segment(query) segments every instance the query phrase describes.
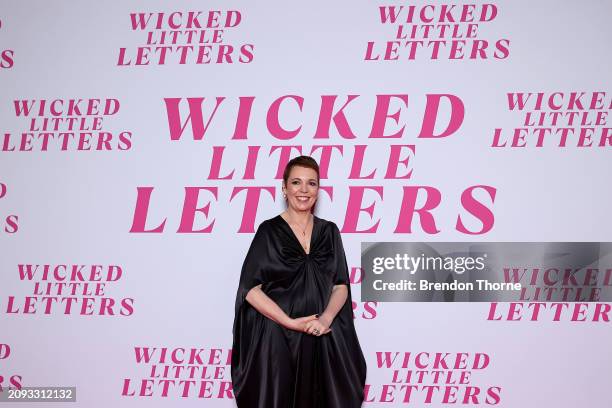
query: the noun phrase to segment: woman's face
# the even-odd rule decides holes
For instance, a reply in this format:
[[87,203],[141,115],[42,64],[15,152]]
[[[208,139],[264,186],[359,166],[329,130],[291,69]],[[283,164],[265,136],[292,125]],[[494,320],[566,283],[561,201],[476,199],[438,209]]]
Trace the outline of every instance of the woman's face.
[[287,182],[286,187],[283,188],[284,192],[287,196],[287,202],[289,207],[296,211],[306,211],[311,209],[317,199],[319,186],[317,179],[317,174],[315,170],[307,167],[297,166],[298,165],[292,167]]

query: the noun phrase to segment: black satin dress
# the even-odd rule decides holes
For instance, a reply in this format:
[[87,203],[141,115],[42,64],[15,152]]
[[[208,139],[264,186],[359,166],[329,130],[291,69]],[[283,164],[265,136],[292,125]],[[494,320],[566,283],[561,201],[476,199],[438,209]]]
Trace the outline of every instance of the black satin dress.
[[[289,225],[281,216],[277,215],[259,225],[243,264],[236,297],[231,366],[233,390],[238,408],[357,408],[362,406],[367,367],[355,330],[348,268],[339,230],[335,223],[314,216],[314,222],[311,238],[310,253],[306,253]],[[287,329],[258,312],[245,299],[249,289],[260,284],[262,290],[292,318],[301,317],[324,312],[335,284],[346,284],[348,288],[348,299],[331,324],[331,332],[318,336]]]

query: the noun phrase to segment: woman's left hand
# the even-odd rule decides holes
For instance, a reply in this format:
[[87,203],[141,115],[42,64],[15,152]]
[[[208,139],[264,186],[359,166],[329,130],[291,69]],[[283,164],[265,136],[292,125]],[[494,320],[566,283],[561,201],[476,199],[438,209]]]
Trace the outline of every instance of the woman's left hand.
[[331,323],[325,315],[320,315],[319,317],[313,320],[309,321],[306,325],[305,332],[312,335],[316,336],[320,336],[332,332],[330,327]]

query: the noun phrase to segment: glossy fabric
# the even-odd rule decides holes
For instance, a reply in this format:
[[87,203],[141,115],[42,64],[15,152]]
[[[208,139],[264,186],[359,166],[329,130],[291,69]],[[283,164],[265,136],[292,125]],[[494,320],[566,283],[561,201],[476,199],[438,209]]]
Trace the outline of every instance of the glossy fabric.
[[[348,268],[339,230],[336,224],[315,216],[309,255],[305,252],[288,223],[279,215],[260,223],[244,261],[236,297],[231,368],[234,395],[238,408],[356,408],[362,405],[367,366],[354,327]],[[255,310],[245,299],[248,290],[261,283],[261,289],[291,317],[296,318],[324,312],[334,284],[346,284],[348,288],[348,299],[332,323],[330,333],[318,337],[285,328]]]

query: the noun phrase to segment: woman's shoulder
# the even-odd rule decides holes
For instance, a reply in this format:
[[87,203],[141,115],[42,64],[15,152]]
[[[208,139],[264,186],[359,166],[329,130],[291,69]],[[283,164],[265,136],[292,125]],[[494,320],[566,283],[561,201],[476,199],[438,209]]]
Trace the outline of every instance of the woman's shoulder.
[[260,223],[256,229],[257,230],[261,230],[265,229],[269,226],[275,221],[274,217],[272,218],[266,219],[261,222]]
[[277,227],[280,223],[284,221],[280,215],[280,214],[277,215],[267,219],[265,219],[258,225],[257,230],[261,230],[264,231],[268,230],[272,227]]
[[280,214],[277,215],[267,219],[265,219],[258,225],[261,227],[267,227],[267,226],[276,224],[279,221],[283,221],[278,219],[282,217],[280,217]]
[[337,228],[338,228],[337,224],[334,221],[318,217],[315,216],[315,218],[317,218],[320,223],[330,228],[334,227]]
[[315,216],[315,219],[322,225],[327,228],[329,228],[333,229],[334,227],[337,228],[337,225],[333,221]]

